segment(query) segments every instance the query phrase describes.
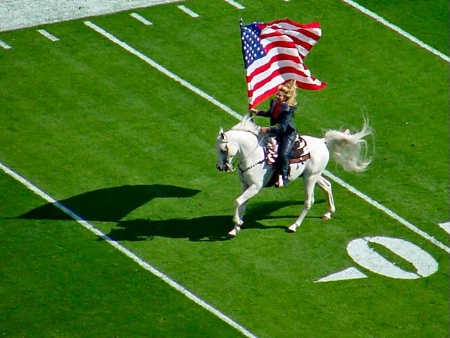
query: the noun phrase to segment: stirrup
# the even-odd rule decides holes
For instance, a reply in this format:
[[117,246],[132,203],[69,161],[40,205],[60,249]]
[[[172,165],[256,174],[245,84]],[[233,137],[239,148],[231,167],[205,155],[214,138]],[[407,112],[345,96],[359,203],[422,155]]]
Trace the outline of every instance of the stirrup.
[[286,185],[283,179],[282,175],[278,175],[277,181],[276,181],[275,185],[278,189],[279,188],[286,186]]

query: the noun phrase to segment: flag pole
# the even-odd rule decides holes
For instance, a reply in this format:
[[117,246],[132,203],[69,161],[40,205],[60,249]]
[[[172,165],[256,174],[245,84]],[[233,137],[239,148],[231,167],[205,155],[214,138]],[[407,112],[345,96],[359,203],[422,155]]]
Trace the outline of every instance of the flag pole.
[[[241,17],[239,20],[240,32],[241,38],[241,42],[242,50],[244,47],[244,42],[242,34],[243,24],[243,20]],[[248,107],[248,111],[250,111],[251,104],[251,100],[248,96],[248,93],[249,87],[251,84],[247,83],[247,93]],[[245,61],[244,59],[244,63],[245,65]]]

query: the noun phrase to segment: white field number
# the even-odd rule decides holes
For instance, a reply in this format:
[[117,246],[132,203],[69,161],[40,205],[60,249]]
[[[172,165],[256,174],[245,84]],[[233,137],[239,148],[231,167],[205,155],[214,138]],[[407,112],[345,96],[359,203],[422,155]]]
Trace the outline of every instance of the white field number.
[[[398,279],[414,279],[427,277],[438,271],[438,263],[430,254],[411,242],[399,238],[383,237],[377,236],[375,237],[365,237],[352,240],[347,246],[347,251],[350,257],[360,266],[372,272],[386,277]],[[315,282],[324,282],[354,279],[367,278],[366,274],[353,267],[351,267],[318,280]],[[384,257],[369,245],[372,243],[377,244],[382,246],[411,264],[416,271],[406,271]]]

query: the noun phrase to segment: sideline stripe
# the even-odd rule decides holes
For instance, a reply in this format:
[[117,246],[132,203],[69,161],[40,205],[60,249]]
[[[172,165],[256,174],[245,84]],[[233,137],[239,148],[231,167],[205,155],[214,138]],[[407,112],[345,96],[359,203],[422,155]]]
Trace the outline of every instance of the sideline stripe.
[[[202,91],[179,77],[149,58],[115,37],[98,26],[88,21],[85,24],[129,52],[139,57],[150,65],[194,92],[238,119],[241,120],[242,116]],[[361,198],[373,206],[374,206],[407,227],[408,228],[445,251],[450,254],[450,248],[424,232],[395,213],[351,186],[339,178],[327,171],[325,171],[324,175],[341,185]]]
[[59,41],[59,39],[47,31],[43,29],[39,29],[38,32],[48,39],[54,42]]
[[397,26],[389,22],[380,16],[355,2],[351,0],[342,0],[342,1],[355,8],[384,25],[395,31],[404,37],[415,43],[421,47],[436,55],[445,61],[450,63],[450,57],[444,54],[430,46],[426,44]]
[[115,37],[98,26],[89,21],[86,21],[85,24],[86,25],[95,31],[121,47],[132,54],[136,56],[151,66],[155,68],[162,73],[166,75],[183,86],[187,88],[214,105],[220,108],[229,114],[235,117],[240,120],[243,117],[237,113],[211,96],[207,94],[201,90],[195,87],[188,82],[179,77],[162,66],[150,58]]
[[181,285],[171,279],[166,275],[158,270],[148,263],[143,260],[131,251],[112,239],[63,205],[21,176],[4,165],[0,161],[0,168],[7,174],[22,184],[27,188],[71,217],[84,227],[113,246],[115,248],[124,254],[146,270],[158,277],[191,300],[216,316],[231,326],[239,331],[247,337],[256,338],[253,334],[237,323],[189,291]]

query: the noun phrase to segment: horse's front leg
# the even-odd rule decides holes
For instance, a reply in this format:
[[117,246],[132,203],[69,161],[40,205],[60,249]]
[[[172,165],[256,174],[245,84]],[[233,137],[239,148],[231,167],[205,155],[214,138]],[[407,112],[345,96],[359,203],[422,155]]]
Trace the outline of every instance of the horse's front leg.
[[288,227],[287,232],[294,233],[297,229],[302,223],[306,215],[314,203],[314,188],[316,183],[318,179],[317,175],[306,177],[304,179],[305,199],[303,208],[299,216],[295,222],[290,226]]
[[[252,196],[245,199],[242,198],[250,186],[248,184],[241,182],[241,189],[242,193],[241,194],[234,202],[234,212],[233,221],[235,225],[241,226],[243,223],[243,217],[245,213],[246,208],[248,199],[252,197]],[[248,196],[248,192],[247,195]]]
[[237,232],[241,229],[243,222],[243,217],[245,212],[247,201],[254,196],[261,190],[261,185],[253,184],[249,186],[243,185],[243,193],[235,200],[234,205],[234,214],[233,221],[235,225],[233,228],[228,234],[229,238],[234,238],[237,234]]

